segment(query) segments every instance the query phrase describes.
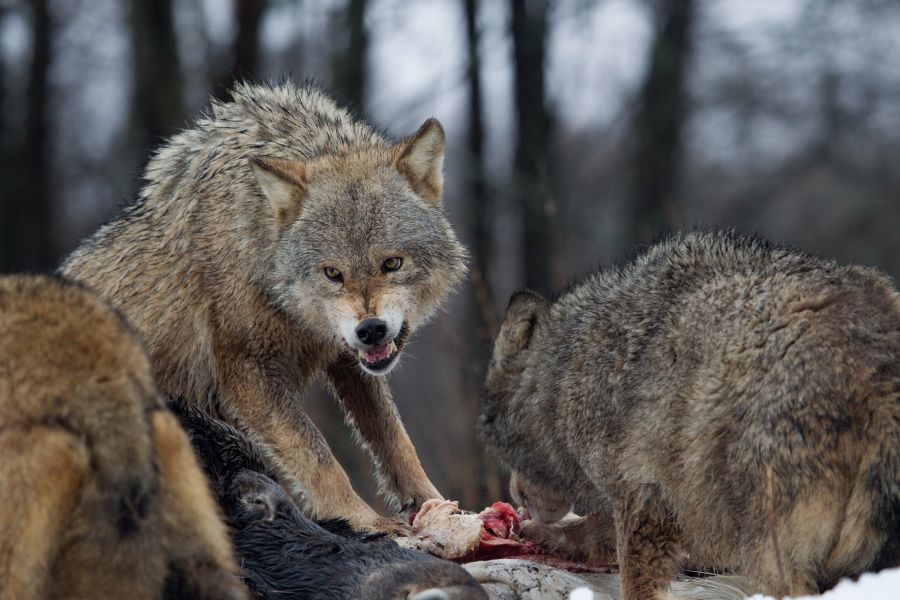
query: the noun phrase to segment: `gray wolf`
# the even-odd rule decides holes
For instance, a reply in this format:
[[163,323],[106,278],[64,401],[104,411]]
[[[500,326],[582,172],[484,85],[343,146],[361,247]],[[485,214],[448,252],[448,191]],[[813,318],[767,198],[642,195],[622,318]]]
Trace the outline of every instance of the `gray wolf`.
[[399,531],[399,522],[380,516],[357,495],[321,434],[302,409],[302,396],[312,378],[320,378],[333,391],[374,463],[381,491],[393,509],[413,510],[427,498],[441,497],[424,472],[395,407],[384,375],[396,365],[410,334],[426,321],[464,274],[466,256],[442,210],[443,127],[430,119],[414,134],[396,143],[354,118],[318,89],[285,83],[277,86],[238,85],[230,102],[213,103],[211,113],[163,145],[149,163],[137,202],[83,243],[60,267],[64,275],[86,282],[126,314],[148,346],[158,386],[170,397],[184,398],[251,432],[290,483],[290,491],[314,519],[345,517],[357,529]]
[[44,277],[13,276],[0,278],[0,491],[0,600],[121,598],[150,599],[168,598],[243,599],[245,595],[221,517],[186,436],[175,418],[164,406],[153,383],[149,360],[135,332],[104,302],[78,285]]
[[260,599],[286,600],[306,598],[320,600],[357,599],[476,600],[487,596],[462,567],[398,545],[381,534],[361,534],[351,531],[344,520],[329,520],[317,524],[303,515],[277,481],[277,475],[268,466],[263,455],[247,436],[221,421],[213,419],[195,407],[173,402],[172,407],[186,429],[225,514],[246,581]]
[[791,249],[732,234],[695,232],[662,242],[624,268],[595,273],[551,302],[529,291],[513,295],[494,347],[478,428],[480,437],[506,464],[532,482],[562,490],[581,502],[611,503],[624,599],[664,598],[683,550],[690,554],[690,563],[738,572],[772,595],[804,595],[831,587],[839,578],[900,564],[900,297],[889,279],[874,269],[839,265]]

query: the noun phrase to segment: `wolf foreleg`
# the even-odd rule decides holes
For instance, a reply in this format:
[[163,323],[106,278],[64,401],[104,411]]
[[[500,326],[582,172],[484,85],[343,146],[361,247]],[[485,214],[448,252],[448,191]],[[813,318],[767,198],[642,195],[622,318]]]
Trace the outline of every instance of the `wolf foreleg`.
[[341,357],[326,369],[333,393],[337,397],[356,431],[360,442],[372,458],[380,491],[394,511],[404,511],[417,510],[425,500],[442,497],[424,472],[415,449],[403,425],[385,379],[368,375],[362,372],[356,361]]
[[266,373],[265,367],[252,361],[247,361],[221,373],[224,386],[220,391],[227,410],[252,433],[286,481],[294,484],[289,491],[307,515],[314,519],[344,518],[357,530],[372,530],[401,533],[403,528],[401,523],[378,515],[354,490],[348,477],[333,455],[324,437],[302,408],[300,395],[294,392],[287,383],[273,381]]
[[620,566],[622,600],[664,600],[668,598],[668,590],[678,567],[681,550],[681,534],[656,489],[639,489],[617,500],[614,515],[617,543],[617,550]]

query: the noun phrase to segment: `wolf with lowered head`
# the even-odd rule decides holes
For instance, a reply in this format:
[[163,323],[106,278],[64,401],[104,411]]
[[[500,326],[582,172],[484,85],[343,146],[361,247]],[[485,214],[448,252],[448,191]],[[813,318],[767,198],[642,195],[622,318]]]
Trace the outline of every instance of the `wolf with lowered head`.
[[157,383],[168,396],[184,398],[250,432],[264,448],[313,518],[345,517],[355,528],[395,531],[399,524],[380,516],[358,496],[321,435],[302,409],[302,395],[313,377],[320,377],[334,392],[375,463],[381,491],[395,508],[413,509],[428,498],[441,496],[427,477],[399,417],[384,376],[396,365],[410,334],[428,318],[463,275],[466,255],[442,211],[443,129],[435,119],[428,120],[414,135],[395,143],[340,108],[320,90],[286,83],[276,86],[238,85],[230,102],[213,104],[210,114],[163,145],[146,168],[146,183],[136,203],[82,244],[63,265],[62,273],[92,286],[129,316],[150,348]]
[[694,565],[735,571],[746,576],[771,595],[806,595],[833,586],[839,578],[900,564],[900,296],[887,277],[869,268],[842,266],[795,251],[727,233],[694,233],[660,243],[627,267],[594,274],[551,303],[527,291],[513,296],[494,348],[479,425],[480,436],[507,465],[535,484],[563,491],[600,509],[611,502],[624,600],[665,598],[683,550]]

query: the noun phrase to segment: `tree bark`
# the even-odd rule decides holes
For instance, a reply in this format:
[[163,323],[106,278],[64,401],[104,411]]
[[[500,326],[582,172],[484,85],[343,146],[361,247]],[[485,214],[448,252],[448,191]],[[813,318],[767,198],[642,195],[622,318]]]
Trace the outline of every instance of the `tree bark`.
[[237,26],[237,32],[230,50],[230,66],[227,72],[219,76],[214,91],[214,96],[222,101],[229,98],[231,90],[237,81],[254,80],[259,76],[260,62],[260,31],[262,19],[267,7],[267,0],[234,0],[234,15]]
[[552,280],[553,236],[555,211],[549,186],[547,152],[549,117],[545,101],[545,80],[544,76],[545,44],[549,0],[511,0],[517,134],[515,155],[513,192],[520,204],[524,252],[525,284],[530,288],[542,293],[549,293],[555,287]]
[[466,506],[479,506],[501,496],[497,467],[492,459],[476,449],[480,448],[474,436],[473,424],[478,412],[479,387],[484,375],[484,367],[489,361],[491,344],[498,328],[495,303],[489,278],[492,243],[492,200],[486,184],[486,169],[484,163],[484,122],[479,44],[480,38],[477,21],[478,0],[464,0],[467,56],[468,117],[467,156],[465,163],[465,186],[464,201],[471,238],[472,261],[470,272],[473,292],[468,314],[469,330],[474,334],[466,337],[467,348],[461,364],[463,392],[467,396],[464,430],[470,432],[470,439],[466,440],[468,465],[471,471],[467,477],[463,500]]
[[348,0],[339,30],[346,32],[346,43],[341,45],[344,49],[336,51],[333,62],[332,75],[332,83],[335,91],[341,99],[355,109],[361,115],[365,113],[367,74],[367,62],[369,43],[369,35],[365,25],[365,17],[368,5],[367,0]]
[[132,103],[132,119],[135,132],[139,140],[139,164],[145,164],[153,146],[174,133],[186,124],[183,77],[178,57],[173,11],[173,0],[132,0],[131,11],[132,42],[135,80]]
[[632,199],[632,241],[640,243],[648,242],[665,231],[678,226],[677,188],[682,159],[682,134],[687,112],[686,69],[690,55],[691,33],[694,5],[693,0],[659,0],[656,16],[656,34],[652,44],[648,66],[641,90],[633,127],[636,144],[633,160]]
[[52,54],[54,27],[47,0],[33,0],[30,4],[32,8],[32,55],[26,94],[27,106],[21,147],[15,151],[14,185],[10,200],[11,252],[10,266],[17,270],[44,271],[53,268],[57,259],[53,243],[53,214],[50,182],[49,105],[50,87],[48,77]]
[[242,79],[256,77],[259,69],[260,27],[266,4],[265,0],[235,0],[236,21],[239,25],[239,32],[234,45],[234,59],[232,67],[232,73],[233,77]]
[[[487,278],[491,249],[491,213],[490,199],[486,193],[483,149],[484,141],[484,131],[480,69],[479,34],[477,27],[477,0],[465,0],[466,37],[468,58],[467,73],[468,101],[468,155],[466,163],[466,182],[467,192],[465,201],[469,214],[469,222],[472,234],[473,275],[477,277],[486,288],[485,293],[490,294]],[[494,319],[484,314],[481,325],[489,329],[484,334],[493,337]]]
[[[9,161],[11,157],[9,133],[7,126],[9,116],[7,112],[6,80],[5,61],[0,53],[0,272],[7,272],[12,270],[12,261],[14,253],[14,231],[12,220],[13,213],[12,200],[12,191],[9,176]],[[3,27],[7,8],[0,6],[0,30]]]

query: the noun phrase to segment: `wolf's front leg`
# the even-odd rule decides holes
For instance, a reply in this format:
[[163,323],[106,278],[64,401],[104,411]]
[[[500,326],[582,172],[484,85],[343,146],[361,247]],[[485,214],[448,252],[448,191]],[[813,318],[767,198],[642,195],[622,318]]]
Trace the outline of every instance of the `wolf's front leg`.
[[341,357],[328,368],[327,373],[333,392],[349,415],[373,461],[380,490],[395,511],[406,513],[417,510],[426,499],[443,498],[424,472],[415,449],[402,423],[385,379],[363,373],[355,360]]
[[299,394],[291,392],[288,382],[273,382],[262,367],[246,364],[235,370],[236,377],[222,377],[227,384],[220,392],[225,408],[245,426],[254,438],[267,452],[286,481],[296,482],[295,489],[288,490],[307,515],[314,519],[344,518],[356,530],[382,531],[393,535],[409,533],[403,523],[379,515],[355,492],[348,477],[336,460],[321,433],[301,408]]
[[681,535],[670,514],[656,492],[649,490],[639,490],[625,498],[618,500],[614,512],[618,555],[620,566],[622,600],[666,600],[671,583],[676,571],[681,550]]

